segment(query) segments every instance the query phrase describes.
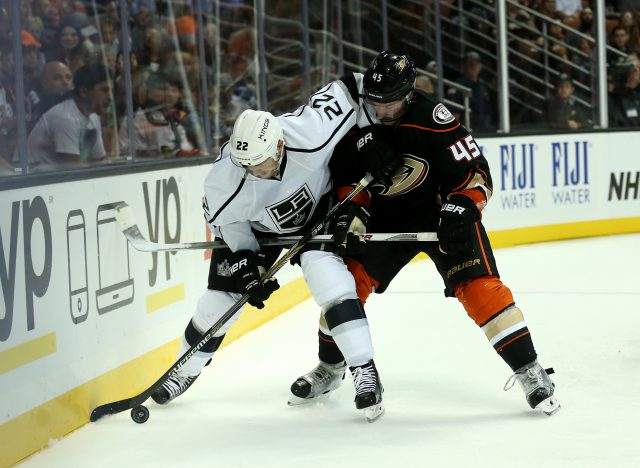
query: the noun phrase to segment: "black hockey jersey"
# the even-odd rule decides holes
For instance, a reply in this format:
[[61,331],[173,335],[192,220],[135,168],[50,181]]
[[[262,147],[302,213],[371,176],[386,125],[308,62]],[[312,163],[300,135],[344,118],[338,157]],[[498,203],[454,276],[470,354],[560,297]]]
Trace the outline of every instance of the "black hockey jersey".
[[[405,232],[436,231],[441,203],[449,194],[463,191],[472,198],[481,209],[491,196],[492,186],[488,164],[479,147],[469,132],[444,105],[430,96],[418,91],[408,110],[395,127],[376,126],[376,131],[386,133],[386,138],[405,163],[393,177],[393,184],[387,188],[375,184],[370,190],[374,195],[371,202],[372,218],[372,232]],[[335,186],[347,185],[360,179],[365,174],[361,159],[367,155],[357,152],[357,142],[369,129],[352,129],[336,148],[331,163],[331,168]]]

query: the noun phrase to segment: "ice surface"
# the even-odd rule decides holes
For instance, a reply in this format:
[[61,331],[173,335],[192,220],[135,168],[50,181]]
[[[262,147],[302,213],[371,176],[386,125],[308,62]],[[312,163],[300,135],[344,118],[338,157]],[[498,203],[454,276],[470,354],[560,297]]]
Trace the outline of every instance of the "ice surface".
[[303,408],[286,406],[291,381],[316,365],[317,308],[310,300],[221,350],[203,375],[185,395],[163,408],[148,400],[151,415],[147,424],[136,425],[125,412],[83,427],[22,463],[24,467],[202,466],[229,467],[501,467],[640,467],[640,234],[548,243],[495,251],[502,279],[511,289],[528,322],[542,366],[555,368],[556,395],[563,408],[552,418],[530,410],[518,386],[505,393],[501,388],[511,373],[455,299],[444,299],[442,283],[430,260],[417,261],[403,270],[385,295],[373,296],[366,305],[376,350],[376,361],[385,389],[386,414],[377,422],[369,425],[353,405],[353,387],[349,378],[327,401]]

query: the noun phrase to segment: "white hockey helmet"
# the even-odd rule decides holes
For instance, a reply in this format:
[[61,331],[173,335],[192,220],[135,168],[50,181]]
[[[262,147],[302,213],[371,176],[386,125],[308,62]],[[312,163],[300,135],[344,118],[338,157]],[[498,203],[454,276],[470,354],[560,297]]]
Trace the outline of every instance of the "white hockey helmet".
[[283,130],[277,118],[267,111],[258,111],[249,109],[242,112],[235,122],[230,141],[230,152],[232,161],[237,165],[245,167],[258,165],[270,157],[280,164],[281,155],[278,150],[279,142],[284,139]]

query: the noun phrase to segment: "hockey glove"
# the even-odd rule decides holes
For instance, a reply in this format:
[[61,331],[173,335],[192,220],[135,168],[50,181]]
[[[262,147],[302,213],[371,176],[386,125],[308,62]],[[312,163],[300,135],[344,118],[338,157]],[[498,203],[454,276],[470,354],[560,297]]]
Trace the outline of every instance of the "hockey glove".
[[445,254],[458,255],[472,252],[472,246],[471,242],[474,223],[480,219],[480,213],[472,200],[468,196],[457,194],[449,197],[447,202],[442,205],[438,230],[439,248],[441,252]]
[[364,252],[367,242],[358,235],[366,234],[370,219],[370,215],[366,207],[352,202],[347,204],[345,208],[339,211],[333,227],[333,231],[336,253],[341,256],[349,254],[355,254]]
[[382,126],[370,126],[365,128],[361,136],[357,142],[357,148],[362,157],[361,159],[367,172],[371,174],[376,182],[383,184],[386,188],[393,184],[392,177],[403,165],[403,159],[397,155],[395,151],[387,141],[385,134],[387,130]]
[[262,283],[261,277],[266,273],[265,267],[261,265],[259,255],[249,250],[243,250],[236,252],[233,256],[233,263],[231,268],[234,279],[239,292],[249,294],[248,304],[260,309],[264,308],[264,303],[275,290],[279,289],[279,284],[275,278],[271,278]]

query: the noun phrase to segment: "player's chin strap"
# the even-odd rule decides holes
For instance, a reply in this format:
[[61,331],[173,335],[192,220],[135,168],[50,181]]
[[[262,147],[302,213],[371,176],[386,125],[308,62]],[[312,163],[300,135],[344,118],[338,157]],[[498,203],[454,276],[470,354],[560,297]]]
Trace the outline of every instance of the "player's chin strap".
[[[96,421],[106,415],[114,414],[137,407],[146,401],[172,374],[176,372],[196,353],[213,338],[215,334],[235,315],[237,311],[245,305],[249,298],[249,294],[245,294],[203,334],[198,342],[190,348],[153,384],[145,390],[137,395],[126,399],[104,404],[94,409],[90,416],[90,421]],[[374,179],[368,174],[361,179],[345,198],[331,208],[324,217],[305,233],[266,273],[263,277],[263,281],[271,277],[285,265],[289,262],[291,258],[299,252],[312,237],[318,234],[322,229],[333,217],[342,208]]]

